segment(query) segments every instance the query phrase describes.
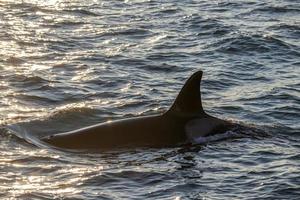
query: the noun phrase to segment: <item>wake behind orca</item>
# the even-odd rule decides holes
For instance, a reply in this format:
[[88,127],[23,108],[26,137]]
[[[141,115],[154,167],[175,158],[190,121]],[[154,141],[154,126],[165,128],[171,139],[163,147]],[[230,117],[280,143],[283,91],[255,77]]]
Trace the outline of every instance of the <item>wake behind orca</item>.
[[119,120],[115,121],[102,123],[69,132],[61,133],[42,138],[43,141],[49,144],[60,148],[73,149],[98,149],[109,148],[132,147],[160,147],[173,146],[193,140],[194,137],[207,136],[224,132],[232,127],[231,123],[209,115],[203,110],[201,99],[200,86],[203,71],[198,71],[191,76],[186,82],[170,109],[164,113],[156,115],[145,116]]

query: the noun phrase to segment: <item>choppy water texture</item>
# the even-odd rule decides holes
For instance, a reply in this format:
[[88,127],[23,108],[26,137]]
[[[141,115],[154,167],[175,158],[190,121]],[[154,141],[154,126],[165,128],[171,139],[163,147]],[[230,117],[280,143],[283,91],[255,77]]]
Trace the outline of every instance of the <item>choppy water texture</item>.
[[[267,199],[300,199],[300,147],[299,143],[300,91],[300,4],[298,0],[270,1],[171,1],[105,1],[25,0],[21,1],[0,1],[0,123],[2,127],[0,135],[0,199],[51,199],[55,198],[72,199]],[[202,83],[203,105],[211,115],[245,124],[268,133],[268,137],[253,137],[233,138],[203,145],[160,149],[126,149],[109,152],[80,154],[57,151],[48,147],[41,147],[31,144],[35,138],[109,120],[163,112],[169,107],[187,77],[200,68],[204,71],[204,79]],[[7,126],[15,129],[16,133],[9,131]]]

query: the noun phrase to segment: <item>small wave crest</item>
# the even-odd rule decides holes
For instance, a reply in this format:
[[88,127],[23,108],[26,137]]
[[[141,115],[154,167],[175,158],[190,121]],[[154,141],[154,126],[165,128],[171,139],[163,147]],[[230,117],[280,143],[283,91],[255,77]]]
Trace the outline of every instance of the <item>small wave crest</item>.
[[258,54],[272,52],[274,48],[275,48],[282,51],[289,51],[293,52],[294,45],[287,43],[284,41],[280,39],[270,35],[266,36],[267,35],[251,34],[243,34],[239,33],[239,34],[233,36],[229,38],[225,38],[209,45],[209,47],[213,47],[218,48],[215,50],[217,50],[224,53],[235,54],[241,54],[248,53],[255,54],[260,53]]
[[93,16],[91,17],[102,16],[98,14],[89,10],[83,9],[65,9],[61,11],[72,14],[78,16]]
[[35,146],[40,146],[38,145],[37,144],[37,140],[32,137],[28,132],[26,129],[24,129],[18,125],[16,124],[11,124],[13,125],[8,125],[5,127],[0,128],[0,136],[2,141],[2,145],[7,146],[5,145],[13,146],[17,145],[17,146],[21,145],[19,144],[27,146],[29,145],[30,147]]

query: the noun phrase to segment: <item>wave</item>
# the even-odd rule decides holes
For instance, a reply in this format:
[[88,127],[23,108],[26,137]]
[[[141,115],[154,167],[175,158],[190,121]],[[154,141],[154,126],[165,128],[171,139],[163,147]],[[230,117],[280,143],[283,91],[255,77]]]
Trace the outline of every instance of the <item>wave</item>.
[[41,85],[48,83],[49,83],[49,80],[48,80],[43,77],[36,75],[31,75],[13,74],[9,74],[11,75],[6,75],[5,77],[10,83],[11,81],[11,85],[17,87],[19,86],[22,87]]
[[219,37],[224,36],[236,29],[232,26],[226,25],[220,20],[218,20],[214,18],[205,18],[202,16],[197,14],[197,15],[194,14],[189,16],[185,17],[180,21],[183,27],[184,27],[189,31],[195,32],[198,37],[204,36],[213,37]]
[[73,14],[79,16],[90,16],[94,17],[101,16],[101,14],[96,13],[89,10],[83,9],[64,9],[60,11],[68,13],[71,14]]
[[299,8],[286,5],[287,6],[267,6],[256,8],[249,12],[252,13],[261,12],[265,12],[271,14],[284,13],[299,12],[300,10]]
[[239,55],[243,54],[245,55],[254,54],[271,53],[273,52],[276,53],[272,50],[276,49],[276,52],[280,51],[285,53],[290,52],[294,54],[298,53],[292,49],[298,47],[294,45],[287,43],[284,41],[273,36],[267,36],[256,34],[238,34],[230,37],[227,37],[219,40],[207,46],[209,48],[214,48],[215,51],[218,51],[224,53]]
[[19,57],[11,56],[5,60],[7,64],[15,66],[20,65],[26,62],[27,61]]

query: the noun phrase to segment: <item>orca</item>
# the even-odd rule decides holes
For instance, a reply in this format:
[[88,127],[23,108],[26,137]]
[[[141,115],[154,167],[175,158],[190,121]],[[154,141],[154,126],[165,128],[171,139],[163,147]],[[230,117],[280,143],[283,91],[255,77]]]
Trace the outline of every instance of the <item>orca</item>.
[[60,133],[42,138],[42,141],[59,148],[70,149],[101,149],[127,147],[169,147],[187,143],[195,137],[212,135],[226,131],[231,126],[230,122],[211,116],[203,110],[201,99],[200,85],[203,72],[198,70],[188,79],[178,95],[170,109],[161,114],[137,117],[102,123],[69,132]]

